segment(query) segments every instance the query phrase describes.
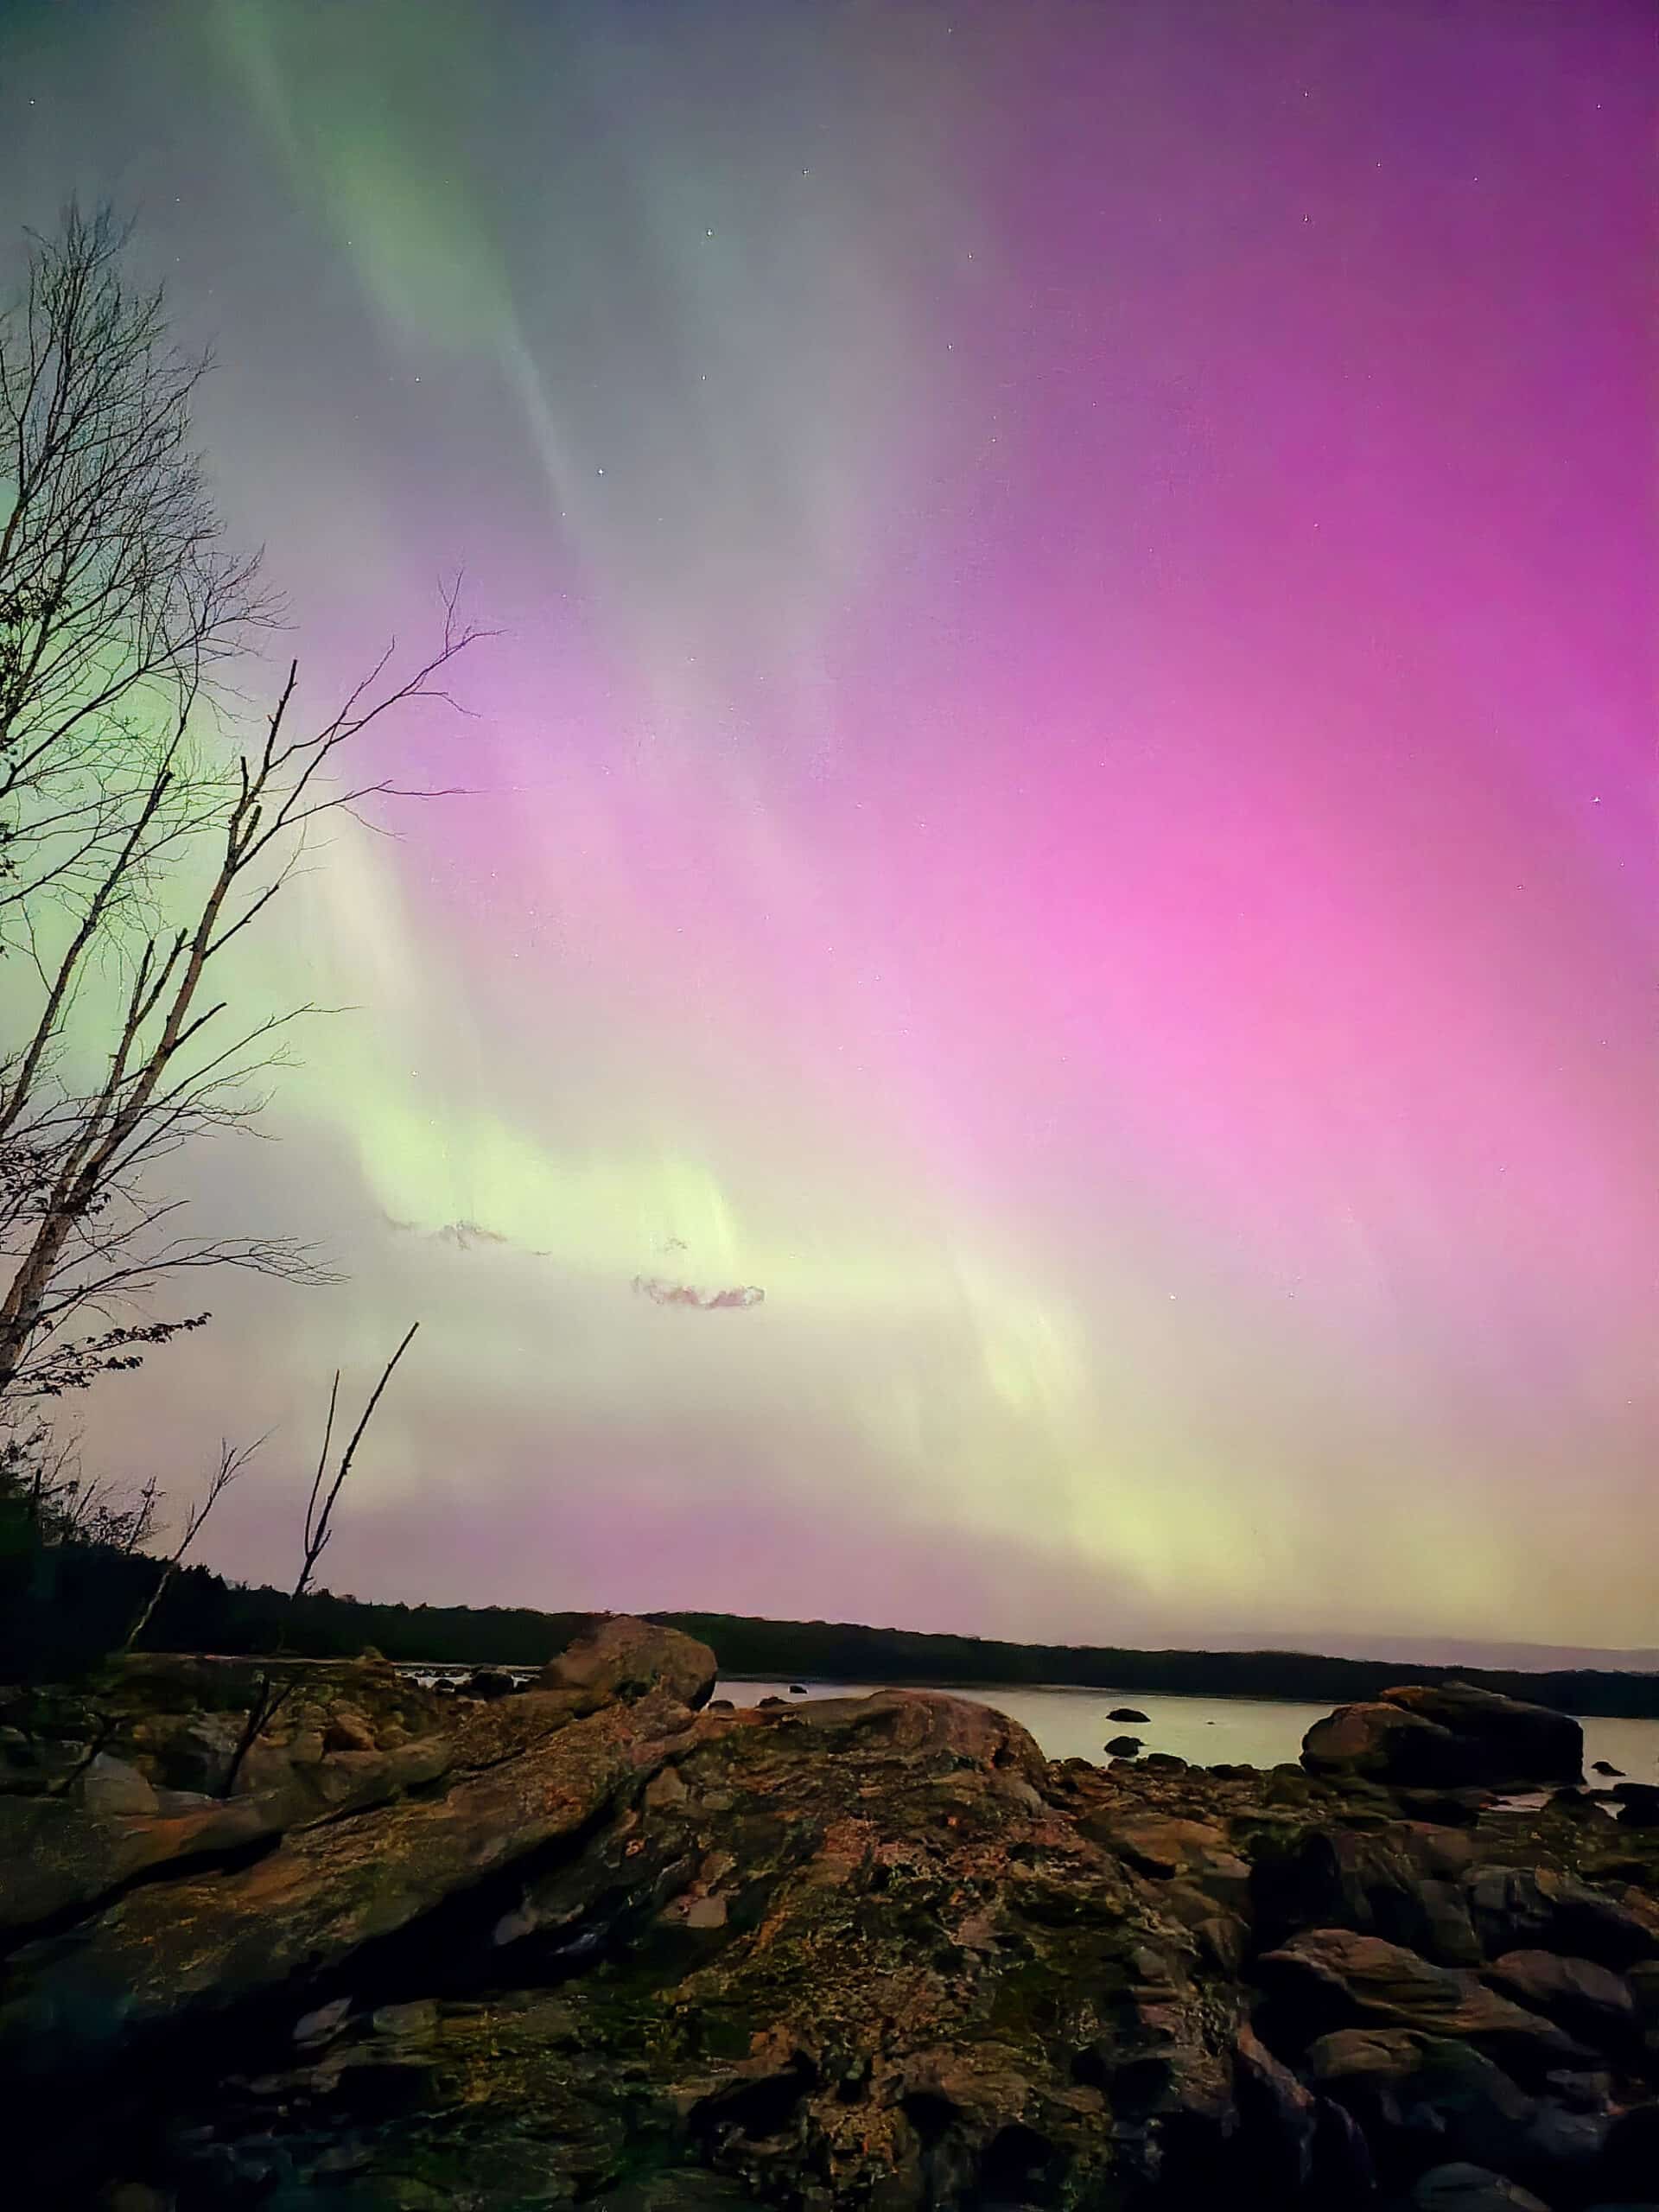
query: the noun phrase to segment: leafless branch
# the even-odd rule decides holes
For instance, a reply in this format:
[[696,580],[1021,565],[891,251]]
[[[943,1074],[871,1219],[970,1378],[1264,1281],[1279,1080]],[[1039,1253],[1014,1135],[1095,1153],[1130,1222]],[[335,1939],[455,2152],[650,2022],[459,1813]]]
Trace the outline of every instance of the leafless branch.
[[[55,238],[31,239],[22,296],[0,319],[0,962],[11,1001],[28,985],[17,1033],[0,1044],[0,1395],[89,1370],[55,1342],[69,1314],[111,1298],[137,1298],[176,1271],[236,1264],[298,1281],[326,1279],[312,1257],[276,1238],[152,1249],[137,1179],[182,1144],[251,1122],[261,1104],[247,1086],[284,1057],[261,1046],[309,1007],[236,1023],[224,955],[269,915],[320,818],[411,794],[394,776],[353,773],[349,748],[399,709],[421,701],[454,702],[442,676],[482,632],[461,619],[459,578],[443,588],[438,646],[403,677],[395,638],[320,721],[303,718],[297,660],[291,660],[261,727],[236,741],[238,666],[277,617],[252,561],[227,551],[191,430],[191,402],[207,363],[172,346],[162,294],[134,289],[123,271],[126,233],[108,217],[71,210]],[[102,1051],[85,1073],[95,977],[116,985]],[[103,1347],[130,1365],[130,1344],[166,1341],[173,1324]]]
[[154,1589],[129,1630],[121,1649],[131,1650],[156,1610],[162,1598],[221,1495],[231,1486],[266,1440],[263,1436],[247,1446],[235,1446],[221,1439],[219,1459],[200,1502],[188,1514],[178,1544],[164,1562]]
[[[328,1453],[336,1415],[340,1374],[336,1370],[331,1388],[322,1448],[307,1503],[302,1539],[302,1558],[300,1571],[287,1601],[286,1614],[289,1619],[308,1588],[316,1567],[330,1537],[333,1514],[357,1450],[392,1375],[420,1326],[418,1321],[411,1325],[385,1365],[342,1454],[332,1482],[326,1489]],[[279,1683],[269,1667],[263,1669],[223,1786],[223,1795],[229,1796],[249,1751],[262,1730],[268,1726],[293,1688],[291,1679]]]

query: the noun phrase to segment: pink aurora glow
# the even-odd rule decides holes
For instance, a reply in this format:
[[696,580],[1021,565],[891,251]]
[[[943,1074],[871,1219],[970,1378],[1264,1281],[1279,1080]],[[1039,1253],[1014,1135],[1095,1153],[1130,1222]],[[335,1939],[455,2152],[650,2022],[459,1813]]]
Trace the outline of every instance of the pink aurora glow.
[[[353,1255],[353,1344],[424,1300],[436,1366],[413,1392],[385,1495],[340,1535],[340,1578],[360,1592],[799,1611],[1034,1635],[1313,1634],[1329,1626],[1643,1642],[1659,1430],[1654,836],[1650,24],[1614,4],[1350,9],[908,10],[815,29],[813,11],[710,10],[704,60],[666,16],[630,45],[596,8],[563,46],[499,7],[421,173],[508,276],[441,327],[446,267],[391,252],[403,216],[346,198],[320,121],[310,161],[238,137],[246,82],[220,54],[198,170],[146,156],[159,241],[221,335],[214,434],[232,512],[269,537],[325,673],[463,559],[474,605],[506,627],[461,685],[477,721],[422,723],[397,757],[477,796],[417,815],[385,864],[402,919],[378,953],[420,1015],[374,1014],[376,1048],[458,1132],[488,1114],[566,1177],[613,1151],[636,1164],[645,1230],[592,1296],[550,1211],[486,1218],[458,1134],[438,1188],[382,1187],[397,1153],[346,1068],[289,1135],[346,1221],[409,1208],[550,1250],[553,1275],[490,1275],[410,1243]],[[199,1398],[148,1376],[129,1401],[171,1441],[194,1433],[261,1333],[251,1304],[230,1313]],[[678,1225],[653,1162],[695,1160],[740,1221],[734,1249],[664,1259],[652,1240]],[[338,319],[292,331],[236,244],[238,211]],[[765,1308],[699,1316],[627,1298],[630,1278],[766,1285]],[[66,45],[41,60],[59,118],[99,113],[118,146],[137,128],[114,82],[77,86]],[[301,1405],[332,1323],[300,1322],[261,1385],[276,1414]],[[250,1498],[226,1524],[224,1564],[259,1572],[278,1509]],[[387,128],[413,159],[440,60],[416,54]],[[322,67],[270,34],[292,123]]]

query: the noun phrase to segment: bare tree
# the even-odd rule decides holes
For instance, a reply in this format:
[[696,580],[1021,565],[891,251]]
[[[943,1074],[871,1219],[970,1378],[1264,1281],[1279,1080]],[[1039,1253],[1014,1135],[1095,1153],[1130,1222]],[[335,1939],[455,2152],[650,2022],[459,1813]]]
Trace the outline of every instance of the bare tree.
[[[105,213],[88,219],[72,207],[57,239],[31,238],[23,296],[0,320],[0,943],[27,950],[42,899],[99,923],[138,887],[184,820],[178,770],[188,716],[214,668],[238,654],[271,611],[257,591],[257,563],[228,555],[189,435],[190,398],[208,363],[170,345],[161,293],[134,290],[121,273],[125,237]],[[111,886],[108,862],[124,849],[127,864]],[[158,771],[170,754],[175,772],[157,792]]]
[[[341,1375],[337,1369],[333,1379],[321,1448],[304,1516],[302,1567],[287,1599],[283,1627],[279,1630],[278,1652],[286,1637],[286,1626],[310,1585],[318,1563],[331,1536],[334,1511],[363,1437],[394,1371],[418,1330],[419,1322],[413,1323],[388,1361],[330,1479],[328,1465]],[[223,1783],[222,1795],[229,1796],[249,1751],[262,1730],[269,1726],[295,1686],[292,1675],[279,1681],[268,1665],[261,1672],[250,1710]]]
[[151,1170],[180,1147],[249,1123],[262,1106],[254,1079],[283,1061],[285,1033],[309,1006],[238,1020],[217,988],[224,954],[288,883],[313,823],[397,787],[341,774],[351,743],[388,711],[417,699],[448,698],[437,675],[478,633],[461,624],[451,592],[439,647],[407,677],[394,675],[395,640],[333,715],[301,724],[293,662],[258,739],[237,740],[226,672],[272,617],[257,588],[257,563],[227,555],[189,430],[189,400],[206,365],[171,347],[160,293],[135,292],[122,275],[123,234],[72,210],[56,240],[32,240],[24,297],[0,324],[0,1397],[74,1390],[207,1317],[152,1318],[142,1303],[162,1281],[227,1265],[305,1282],[332,1280],[315,1252],[284,1236],[195,1239],[179,1232],[180,1200],[155,1195]]

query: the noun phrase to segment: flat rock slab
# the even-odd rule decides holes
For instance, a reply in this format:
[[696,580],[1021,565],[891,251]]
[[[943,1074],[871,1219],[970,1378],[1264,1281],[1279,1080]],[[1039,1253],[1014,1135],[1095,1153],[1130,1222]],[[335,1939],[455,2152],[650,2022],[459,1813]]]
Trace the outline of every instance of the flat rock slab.
[[441,1797],[403,1801],[293,1834],[251,1867],[135,1889],[90,1927],[19,1955],[0,2013],[0,2056],[23,2074],[54,2071],[143,2030],[240,2004],[295,1978],[318,1974],[515,1859],[582,1827],[626,1788],[659,1765],[690,1718],[679,1700],[659,1689],[562,1726],[495,1764],[456,1779]]

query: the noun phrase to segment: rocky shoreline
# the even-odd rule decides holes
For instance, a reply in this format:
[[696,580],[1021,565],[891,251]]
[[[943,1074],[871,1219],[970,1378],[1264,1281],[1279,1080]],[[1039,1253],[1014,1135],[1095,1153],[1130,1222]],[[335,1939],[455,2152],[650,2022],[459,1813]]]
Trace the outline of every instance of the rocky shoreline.
[[908,1690],[736,1711],[710,1709],[715,1655],[677,1630],[612,1619],[513,1694],[463,1696],[420,1688],[380,1661],[296,1667],[224,1792],[258,1681],[248,1662],[138,1656],[73,1689],[0,1693],[0,2051],[9,2203],[148,2211],[393,2212],[594,2204],[609,2212],[709,2208],[1210,2207],[1486,2212],[1659,2204],[1659,1791],[1586,1792],[1575,1722],[1456,1685],[1406,1688],[1319,1724],[1298,1767],[1187,1769],[1173,1759],[1049,1762],[1018,1724],[970,1700]]

